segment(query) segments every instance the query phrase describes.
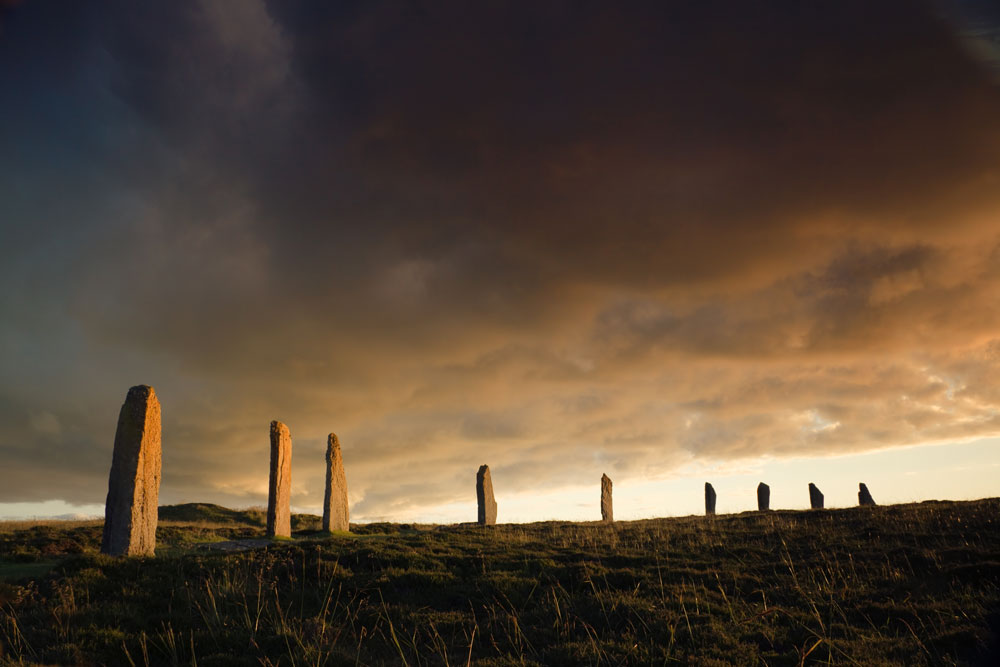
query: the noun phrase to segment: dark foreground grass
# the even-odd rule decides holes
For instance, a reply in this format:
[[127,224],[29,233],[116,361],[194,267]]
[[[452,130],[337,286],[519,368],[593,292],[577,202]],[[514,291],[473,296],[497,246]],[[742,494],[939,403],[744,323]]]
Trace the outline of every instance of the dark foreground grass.
[[388,524],[357,526],[351,536],[319,537],[313,518],[300,517],[296,539],[245,552],[206,552],[197,543],[262,536],[258,523],[214,510],[162,525],[158,534],[163,554],[155,559],[110,559],[94,553],[100,538],[100,524],[62,528],[53,525],[0,532],[0,638],[3,664],[237,665],[404,664],[413,665],[618,664],[777,665],[826,664],[993,664],[991,627],[1000,608],[1000,500],[803,512],[778,512],[626,522],[610,525],[555,522],[482,528],[471,526],[425,527]]

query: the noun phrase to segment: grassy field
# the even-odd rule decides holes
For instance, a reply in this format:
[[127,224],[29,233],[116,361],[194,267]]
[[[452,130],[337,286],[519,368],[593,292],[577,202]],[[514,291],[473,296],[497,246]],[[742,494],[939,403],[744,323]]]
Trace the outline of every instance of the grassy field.
[[317,517],[295,516],[293,541],[265,542],[260,510],[240,512],[209,505],[162,507],[157,559],[113,559],[99,556],[100,522],[0,525],[0,664],[322,665],[359,664],[453,665],[586,664],[802,665],[807,664],[999,664],[995,633],[1000,623],[1000,499],[970,502],[933,502],[899,506],[662,519],[613,524],[552,522],[491,527],[378,524],[355,526],[352,535],[321,536]]

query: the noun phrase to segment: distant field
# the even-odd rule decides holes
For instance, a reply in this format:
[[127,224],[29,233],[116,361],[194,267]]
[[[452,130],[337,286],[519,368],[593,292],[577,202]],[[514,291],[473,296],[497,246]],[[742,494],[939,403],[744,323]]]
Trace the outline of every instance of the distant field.
[[103,520],[69,520],[47,519],[32,519],[30,520],[0,520],[0,533],[6,533],[40,527],[53,527],[64,529],[75,527],[90,526],[103,526]]
[[98,554],[101,522],[0,523],[0,664],[332,665],[377,664],[437,665],[598,664],[790,665],[817,664],[907,665],[1000,664],[994,632],[1000,625],[1000,498],[970,502],[934,502],[886,507],[692,517],[601,524],[556,522],[491,527],[378,524],[355,526],[351,535],[321,536],[318,517],[295,515],[292,541],[266,542],[260,510],[236,511],[211,505],[161,507],[158,558],[114,560]]

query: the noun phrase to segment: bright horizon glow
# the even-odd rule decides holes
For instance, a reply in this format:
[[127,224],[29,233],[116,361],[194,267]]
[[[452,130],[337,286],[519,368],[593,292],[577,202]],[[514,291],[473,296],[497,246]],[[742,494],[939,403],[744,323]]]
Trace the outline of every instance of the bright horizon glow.
[[74,504],[57,499],[39,502],[0,503],[0,521],[12,520],[14,521],[63,519],[72,520],[81,519],[104,518],[104,505],[94,504]]
[[[857,454],[815,458],[762,459],[703,465],[694,461],[662,479],[628,478],[614,481],[614,508],[616,521],[695,515],[704,513],[704,482],[711,482],[717,493],[717,514],[725,514],[756,510],[756,485],[763,480],[771,489],[771,508],[798,510],[809,508],[807,485],[813,481],[824,494],[826,508],[857,506],[858,482],[865,482],[879,505],[899,504],[932,500],[971,500],[1000,496],[1000,437],[960,442],[901,447]],[[599,476],[592,485],[577,485],[534,493],[503,494],[503,469],[492,471],[499,510],[498,523],[524,523],[549,520],[588,521],[599,520]],[[438,523],[445,524],[475,521],[476,514],[474,472],[470,473],[469,498],[429,507],[414,507],[390,516],[352,516],[352,522]],[[103,517],[104,507],[99,504],[73,504],[57,499],[40,502],[0,503],[0,520],[18,520]],[[293,512],[321,515],[321,506],[293,506]]]
[[[629,520],[704,514],[704,482],[711,482],[717,494],[717,514],[725,514],[756,510],[756,487],[761,480],[771,487],[771,509],[809,509],[807,485],[813,481],[824,494],[826,508],[857,506],[858,482],[866,482],[876,502],[882,505],[938,500],[970,500],[1000,496],[1000,437],[955,443],[907,446],[849,455],[747,460],[705,465],[693,461],[662,479],[614,479],[614,519]],[[581,485],[537,493],[503,494],[503,469],[491,470],[498,508],[498,523],[520,523],[548,520],[584,521],[599,520],[599,472],[591,486]],[[470,474],[469,500],[402,512],[396,517],[374,517],[367,519],[423,523],[452,523],[476,520],[474,473]]]

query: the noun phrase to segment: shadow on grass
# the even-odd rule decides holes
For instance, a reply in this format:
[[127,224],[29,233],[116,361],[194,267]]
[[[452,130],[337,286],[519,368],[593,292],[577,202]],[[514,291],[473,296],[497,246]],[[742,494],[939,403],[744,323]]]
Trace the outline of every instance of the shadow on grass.
[[0,580],[14,581],[24,579],[41,577],[49,573],[61,561],[57,560],[44,560],[33,562],[8,562],[0,561]]

